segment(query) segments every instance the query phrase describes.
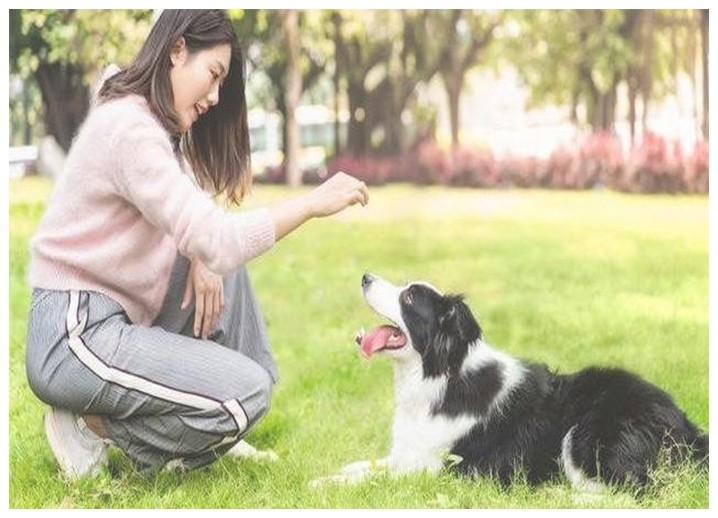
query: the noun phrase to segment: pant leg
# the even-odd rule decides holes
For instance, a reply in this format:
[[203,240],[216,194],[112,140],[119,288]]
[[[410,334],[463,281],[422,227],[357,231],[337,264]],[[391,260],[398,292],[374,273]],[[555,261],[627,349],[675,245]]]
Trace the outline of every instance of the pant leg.
[[77,412],[101,415],[111,438],[140,468],[159,466],[172,459],[182,458],[190,468],[210,463],[236,441],[267,412],[271,395],[272,379],[266,369],[250,358],[228,347],[166,331],[158,326],[146,327],[131,324],[120,306],[110,298],[94,292],[70,292],[35,290],[30,314],[26,365],[31,389],[45,402]]
[[[278,380],[278,373],[276,364],[272,354],[265,323],[255,296],[246,267],[223,277],[224,287],[225,307],[218,321],[217,328],[208,338],[213,341],[237,351],[249,357],[267,370],[275,384]],[[185,310],[180,308],[184,295],[187,277],[190,267],[190,261],[178,253],[174,266],[167,292],[160,312],[153,324],[168,331],[193,337],[194,304],[190,304]]]

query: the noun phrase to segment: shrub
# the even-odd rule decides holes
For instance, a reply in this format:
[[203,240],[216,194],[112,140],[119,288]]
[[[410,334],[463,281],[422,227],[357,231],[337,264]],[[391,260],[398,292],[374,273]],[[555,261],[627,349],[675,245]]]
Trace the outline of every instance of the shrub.
[[412,181],[422,184],[433,184],[437,183],[448,184],[452,175],[450,158],[440,147],[436,141],[432,139],[425,139],[418,144],[407,162],[408,170],[405,170],[406,177],[404,180]]
[[575,152],[566,146],[561,146],[553,151],[546,162],[543,175],[537,175],[536,184],[542,187],[563,188],[581,188],[577,183],[577,167],[578,159]]
[[602,132],[589,135],[582,143],[580,149],[580,164],[577,181],[584,188],[592,188],[599,184],[612,185],[619,178],[624,167],[624,158],[621,144],[610,132]]
[[683,191],[683,158],[680,143],[676,141],[670,144],[664,138],[647,131],[640,145],[633,149],[624,172],[625,176],[623,187],[632,192],[655,193],[661,192],[674,193]]
[[370,156],[362,157],[357,157],[346,155],[342,155],[332,159],[327,166],[327,173],[331,176],[337,172],[341,171],[351,174],[369,185],[377,185],[385,183],[392,174],[392,172],[398,169],[398,159],[391,157],[374,157]]
[[[647,131],[639,146],[635,147],[626,160],[620,142],[610,132],[591,134],[575,145],[564,145],[557,148],[544,160],[531,156],[508,155],[498,160],[490,150],[467,146],[459,146],[447,152],[432,138],[423,139],[402,156],[370,156],[358,157],[343,155],[332,158],[325,169],[304,171],[303,184],[317,184],[339,171],[345,171],[371,185],[402,181],[417,184],[437,184],[486,188],[509,187],[527,188],[590,189],[602,184],[620,191],[642,193],[675,192],[709,193],[709,148],[706,142],[698,141],[689,155],[685,156],[680,142],[667,140]],[[266,183],[284,183],[286,176],[283,166],[266,170],[256,181]]]
[[511,155],[507,155],[498,163],[499,175],[499,180],[498,185],[505,187],[519,187],[524,188],[539,187],[538,177],[544,176],[537,172],[541,170],[542,166],[538,158]]
[[684,182],[687,191],[692,193],[707,194],[709,190],[709,147],[707,142],[703,141],[698,141],[694,146],[693,152],[687,159],[684,174]]
[[498,185],[500,178],[499,168],[496,159],[490,151],[474,148],[460,146],[453,149],[451,153],[451,168],[450,181],[451,185],[486,188],[492,188]]

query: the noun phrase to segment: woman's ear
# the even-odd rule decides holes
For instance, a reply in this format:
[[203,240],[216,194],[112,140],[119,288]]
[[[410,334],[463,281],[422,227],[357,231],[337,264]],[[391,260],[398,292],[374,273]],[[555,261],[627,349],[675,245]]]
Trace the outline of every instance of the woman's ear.
[[187,55],[187,49],[184,37],[180,37],[175,43],[172,47],[171,54],[171,62],[173,66],[176,66],[184,63],[186,59]]

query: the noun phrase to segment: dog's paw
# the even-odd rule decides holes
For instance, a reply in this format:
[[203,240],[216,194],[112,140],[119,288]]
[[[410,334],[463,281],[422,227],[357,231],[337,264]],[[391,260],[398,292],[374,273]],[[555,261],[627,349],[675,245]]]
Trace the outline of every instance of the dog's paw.
[[251,459],[261,461],[276,461],[279,457],[273,450],[259,450],[250,445],[245,440],[240,441],[225,454],[230,457],[238,458]]
[[351,478],[362,478],[372,472],[377,470],[378,468],[376,461],[364,460],[366,461],[358,461],[350,464],[344,467],[340,470],[339,475]]
[[380,460],[367,460],[354,462],[342,468],[338,474],[329,476],[315,478],[309,484],[311,488],[318,488],[326,485],[337,484],[350,484],[357,483],[363,480],[367,477],[382,472],[386,467],[386,461],[382,459]]

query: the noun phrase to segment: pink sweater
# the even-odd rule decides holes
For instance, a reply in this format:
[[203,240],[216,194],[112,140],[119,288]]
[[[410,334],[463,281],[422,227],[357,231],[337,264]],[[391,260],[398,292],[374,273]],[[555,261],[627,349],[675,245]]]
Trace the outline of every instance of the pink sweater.
[[272,247],[275,241],[274,223],[267,208],[230,214],[217,206],[208,195],[199,189],[174,156],[169,135],[150,111],[144,98],[136,95],[108,102],[93,108],[83,124],[67,158],[64,172],[56,185],[38,229],[31,242],[30,282],[34,287],[63,290],[76,289],[96,291],[108,295],[122,305],[133,323],[150,325],[158,314],[166,292],[171,271],[178,251],[190,259],[198,258],[219,275],[231,272]]

